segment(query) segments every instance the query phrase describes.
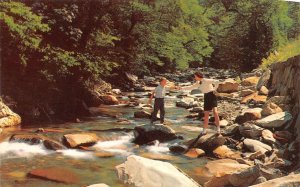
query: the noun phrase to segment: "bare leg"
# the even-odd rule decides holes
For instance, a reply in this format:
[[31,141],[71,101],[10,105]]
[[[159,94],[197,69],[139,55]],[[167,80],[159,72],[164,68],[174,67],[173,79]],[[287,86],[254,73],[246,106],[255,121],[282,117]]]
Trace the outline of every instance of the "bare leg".
[[215,125],[216,123],[218,133],[220,133],[220,121],[218,113],[217,107],[214,107],[213,110],[213,112],[215,120]]
[[204,111],[204,129],[205,131],[208,127],[209,113],[209,111]]

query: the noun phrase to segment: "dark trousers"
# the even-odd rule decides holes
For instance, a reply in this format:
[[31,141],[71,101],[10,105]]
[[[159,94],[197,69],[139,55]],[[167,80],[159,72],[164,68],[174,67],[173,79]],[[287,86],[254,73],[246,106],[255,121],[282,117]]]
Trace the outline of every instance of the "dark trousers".
[[151,123],[152,123],[157,120],[157,114],[159,110],[160,112],[160,122],[163,123],[164,121],[165,110],[164,105],[164,99],[162,98],[155,98],[154,105],[154,110],[151,117]]

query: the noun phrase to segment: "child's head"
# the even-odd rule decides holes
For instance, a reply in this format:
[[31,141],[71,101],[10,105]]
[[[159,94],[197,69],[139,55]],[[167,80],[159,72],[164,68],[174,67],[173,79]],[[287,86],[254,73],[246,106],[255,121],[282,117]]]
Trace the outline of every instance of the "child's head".
[[204,77],[202,73],[198,72],[195,72],[194,75],[195,80],[198,81],[199,81]]
[[161,78],[160,79],[160,84],[161,86],[165,86],[167,83],[167,79],[163,77]]

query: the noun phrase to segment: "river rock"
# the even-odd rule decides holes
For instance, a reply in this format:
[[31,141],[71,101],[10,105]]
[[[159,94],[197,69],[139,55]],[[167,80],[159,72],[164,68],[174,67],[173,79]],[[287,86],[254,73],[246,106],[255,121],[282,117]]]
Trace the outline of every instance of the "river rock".
[[47,149],[52,150],[58,150],[65,149],[65,145],[64,147],[60,142],[47,138],[48,139],[44,139],[43,144]]
[[99,139],[97,135],[93,133],[82,133],[78,134],[67,134],[63,136],[63,143],[68,147],[73,148],[83,145],[81,146],[88,145],[92,145],[96,143]]
[[203,113],[204,111],[202,107],[194,107],[190,110],[188,111],[198,113]]
[[261,114],[264,116],[268,116],[274,114],[282,112],[282,110],[279,106],[272,102],[267,102],[269,103],[266,103],[263,107]]
[[24,142],[28,144],[33,145],[37,144],[42,143],[45,138],[46,137],[40,136],[42,135],[32,134],[14,134],[16,135],[12,135],[9,141],[20,142]]
[[244,169],[245,170],[238,171],[234,173],[229,176],[229,182],[234,186],[248,186],[252,184],[260,175],[260,169],[258,165],[252,167]]
[[259,91],[259,94],[264,95],[268,95],[269,91],[265,86],[262,86]]
[[149,119],[151,117],[151,113],[148,112],[143,110],[138,111],[134,112],[134,117],[137,118],[144,118]]
[[230,159],[218,159],[220,160],[210,161],[204,166],[200,168],[195,168],[195,173],[200,180],[202,181],[201,184],[202,185],[209,187],[223,187],[227,185],[231,185],[230,180],[229,182],[230,175],[238,171],[241,171],[245,169],[249,168],[249,166],[244,164],[241,164],[234,160]]
[[260,152],[264,153],[268,151],[272,150],[272,148],[270,146],[263,143],[257,140],[249,139],[248,138],[243,141],[245,147],[249,150],[253,152],[262,151]]
[[254,181],[253,185],[259,184],[267,181],[267,179],[265,177],[261,176],[259,177]]
[[[197,142],[195,143],[194,147],[197,148],[203,149],[206,152],[211,152],[216,148],[220,146],[224,145],[225,141],[226,141],[225,137],[221,136],[220,136],[216,133],[208,133],[205,135],[201,136]],[[191,139],[193,140],[190,140],[185,143],[186,145],[190,145],[191,143],[195,141],[195,139]]]
[[127,79],[133,83],[135,83],[138,79],[138,77],[137,76],[126,72],[125,75]]
[[288,131],[276,131],[274,134],[274,138],[279,140],[280,141],[284,140],[286,142],[290,142],[293,138],[293,134]]
[[224,135],[226,135],[226,136],[235,134],[239,129],[239,125],[235,123],[235,124],[228,126],[224,129]]
[[241,135],[247,138],[257,138],[261,136],[264,129],[251,123],[245,123],[239,126],[239,131]]
[[190,158],[197,158],[205,155],[205,151],[201,149],[195,148],[191,148],[193,149],[188,150],[184,155]]
[[146,144],[152,141],[157,140],[160,142],[163,142],[172,140],[177,138],[177,137],[174,130],[168,126],[166,125],[158,124],[154,124],[156,125],[144,125],[138,126],[134,128],[134,134],[135,138],[134,143],[139,144],[139,145]]
[[242,98],[241,103],[244,104],[248,103],[248,102],[256,96],[258,95],[258,92],[255,92]]
[[28,175],[30,177],[38,178],[42,179],[47,180],[64,183],[71,184],[75,184],[79,182],[79,178],[78,175],[67,169],[62,167],[61,168],[57,167],[50,167],[52,168],[39,169],[35,169],[31,171]]
[[262,132],[263,141],[268,144],[273,144],[277,141],[276,140],[273,136],[273,134],[270,130],[266,129],[265,128]]
[[240,97],[244,97],[252,94],[256,91],[254,91],[250,89],[245,89],[247,90],[241,90],[240,95]]
[[259,89],[263,86],[267,86],[267,84],[269,80],[271,75],[271,72],[268,68],[262,75],[259,80],[256,87],[258,91],[259,90],[261,90]]
[[181,99],[182,100],[176,102],[176,106],[178,107],[187,108],[198,107],[197,101],[196,103],[193,98],[185,98]]
[[115,105],[119,104],[119,101],[118,100],[115,96],[111,95],[103,95],[105,96],[100,96],[100,97],[104,104],[111,105]]
[[235,80],[231,79],[226,79],[224,82],[220,83],[217,89],[218,92],[223,93],[228,93],[237,92],[239,87],[239,85]]
[[187,151],[187,146],[183,145],[173,145],[169,147],[170,152],[174,153],[179,154],[183,153]]
[[261,118],[261,114],[262,110],[261,108],[248,108],[250,109],[243,110],[243,114],[246,119],[251,120],[256,120]]
[[137,186],[150,187],[159,186],[170,187],[174,187],[174,184],[179,187],[187,187],[185,186],[194,187],[200,186],[194,180],[190,178],[184,173],[170,163],[154,160],[149,159],[134,155],[130,155],[132,156],[127,157],[127,161],[120,165],[116,166],[117,171],[119,179],[125,182],[123,183],[131,184]]
[[214,151],[213,149],[213,154],[218,158],[227,158],[234,159],[241,158],[241,154],[237,152],[235,152],[230,149],[225,145],[224,145],[217,147]]
[[21,117],[17,114],[15,113],[7,106],[0,100],[0,128],[7,127],[16,126],[21,124]]
[[221,127],[225,127],[230,123],[226,120],[224,119],[219,122],[220,126]]
[[280,112],[261,119],[256,121],[256,124],[264,128],[279,128],[283,126],[284,124],[292,119],[292,115],[288,112]]
[[243,80],[242,79],[241,85],[244,86],[256,86],[259,80],[259,77],[253,76],[255,77],[249,77]]

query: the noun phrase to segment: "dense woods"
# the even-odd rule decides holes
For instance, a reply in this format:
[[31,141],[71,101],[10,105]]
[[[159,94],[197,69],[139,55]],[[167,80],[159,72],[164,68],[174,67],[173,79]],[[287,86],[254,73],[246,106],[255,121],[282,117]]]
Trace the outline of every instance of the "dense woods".
[[[297,41],[299,35],[300,13],[299,4],[275,0],[163,0],[94,0],[42,1],[29,0],[25,1],[0,1],[1,47],[1,94],[11,96],[22,108],[18,111],[27,111],[33,108],[25,108],[29,105],[62,112],[71,111],[77,111],[82,99],[89,97],[89,89],[103,80],[118,85],[122,85],[124,73],[132,73],[139,76],[152,75],[158,72],[173,72],[180,69],[205,65],[221,68],[231,68],[241,71],[249,71],[259,66],[263,60],[288,44]],[[293,49],[297,48],[298,44],[294,44]]]

